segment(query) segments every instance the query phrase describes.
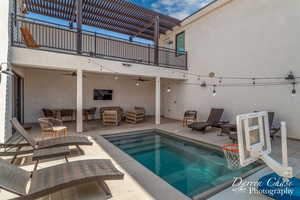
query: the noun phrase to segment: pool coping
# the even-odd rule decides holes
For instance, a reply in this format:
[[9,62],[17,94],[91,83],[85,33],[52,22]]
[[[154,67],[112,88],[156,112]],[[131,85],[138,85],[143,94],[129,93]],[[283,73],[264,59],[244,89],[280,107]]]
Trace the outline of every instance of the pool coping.
[[[187,196],[172,186],[160,177],[155,174],[133,158],[129,155],[111,143],[106,139],[105,140],[105,136],[122,136],[142,133],[146,133],[150,131],[156,131],[161,133],[167,135],[190,142],[195,143],[199,145],[206,146],[210,148],[213,148],[219,151],[221,151],[221,147],[219,145],[215,145],[207,142],[197,140],[187,137],[173,133],[170,131],[163,130],[159,128],[148,128],[150,129],[137,130],[112,133],[102,135],[98,135],[95,137],[100,137],[108,143],[110,147],[107,149],[107,145],[103,146],[106,150],[113,148],[113,149],[118,151],[119,156],[120,156],[134,162],[134,163],[140,167],[144,168],[146,171],[150,172],[153,176],[158,178],[173,189],[175,193],[179,193],[183,195],[188,199],[197,200],[205,200],[224,190],[228,188],[232,185],[233,181],[234,180],[231,180],[217,186],[206,191],[194,196],[191,198]],[[245,178],[253,174],[266,167],[266,165],[262,164],[257,167],[241,175],[241,178]],[[101,147],[104,143],[99,144],[96,138],[95,140]],[[147,185],[143,185],[146,189],[150,187]],[[174,198],[171,199],[174,200]]]

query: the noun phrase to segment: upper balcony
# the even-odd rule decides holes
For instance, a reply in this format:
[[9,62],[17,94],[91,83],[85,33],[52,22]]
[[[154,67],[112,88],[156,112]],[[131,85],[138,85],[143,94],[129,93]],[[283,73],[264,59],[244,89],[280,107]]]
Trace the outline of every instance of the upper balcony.
[[[76,23],[76,27],[63,25],[51,22],[13,15],[12,18],[12,46],[28,48],[63,53],[106,59],[150,65],[178,69],[187,70],[187,52],[178,51],[171,49],[158,46],[158,39],[160,34],[164,34],[167,30],[171,30],[173,26],[178,25],[178,20],[165,16],[153,11],[139,7],[137,7],[133,4],[127,5],[127,9],[131,7],[131,10],[124,9],[120,10],[117,9],[121,1],[117,5],[115,1],[107,1],[111,6],[109,12],[102,6],[98,5],[89,5],[91,1],[73,0],[79,5],[70,8],[66,5],[64,0],[47,2],[45,5],[31,4],[30,0],[26,6],[27,12],[31,12],[41,14],[52,17],[58,17],[64,19],[70,19],[70,24]],[[87,31],[82,28],[82,24],[98,28],[110,30],[129,35],[129,38],[136,37],[154,41],[154,45],[140,43],[104,35],[98,32]],[[68,13],[64,13],[65,8],[73,9],[71,12],[82,14],[81,16],[69,17]],[[84,4],[84,9],[80,6],[80,2]],[[88,5],[92,7],[92,10],[88,9]],[[133,14],[132,10],[136,10]],[[106,21],[109,17],[110,21]]]

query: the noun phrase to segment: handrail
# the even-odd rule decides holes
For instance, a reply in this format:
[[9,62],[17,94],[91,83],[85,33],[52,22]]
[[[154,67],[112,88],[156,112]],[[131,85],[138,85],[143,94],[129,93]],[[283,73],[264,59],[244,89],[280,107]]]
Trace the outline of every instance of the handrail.
[[[81,44],[82,42],[82,48],[81,55],[106,59],[118,60],[152,65],[156,65],[163,67],[182,69],[187,69],[187,52],[177,52],[176,50],[163,47],[156,48],[152,45],[141,43],[137,43],[121,39],[110,37],[106,37],[105,35],[95,32],[87,31],[83,30],[81,33],[82,37]],[[70,53],[74,54],[78,52],[77,47],[77,31],[72,29],[67,26],[41,20],[32,19],[27,17],[18,16],[12,20],[16,21],[12,27],[12,45],[24,47],[29,47],[24,40],[24,36],[20,31],[20,27],[26,27],[33,41],[39,49],[64,53]],[[158,58],[156,61],[155,56],[155,49],[158,49]]]
[[[76,32],[76,29],[71,29],[69,26],[52,22],[51,22],[44,20],[33,18],[26,16],[24,16],[16,15],[17,18],[20,18],[25,20],[29,20],[36,23],[40,22],[44,24],[52,25],[57,26],[59,27],[68,29]],[[112,39],[114,39],[126,41],[130,42],[130,41],[120,37],[114,36],[109,35],[101,33],[95,31],[95,32],[83,29],[82,28],[82,32],[93,34],[95,34]],[[149,45],[153,46],[153,45],[140,42],[136,41],[132,41],[131,43],[133,43],[145,45]]]

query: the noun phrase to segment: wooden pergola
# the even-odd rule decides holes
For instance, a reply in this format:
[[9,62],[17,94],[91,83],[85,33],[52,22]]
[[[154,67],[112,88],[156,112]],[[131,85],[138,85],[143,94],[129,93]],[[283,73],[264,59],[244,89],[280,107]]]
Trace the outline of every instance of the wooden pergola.
[[[158,50],[158,42],[160,34],[165,34],[167,31],[180,24],[180,20],[159,13],[139,6],[124,0],[24,0],[26,11],[47,16],[66,20],[77,24],[77,49],[79,54],[82,49],[81,43],[82,39],[82,24],[128,35],[131,37],[129,38],[138,37],[153,41]],[[158,51],[154,54],[158,54]]]

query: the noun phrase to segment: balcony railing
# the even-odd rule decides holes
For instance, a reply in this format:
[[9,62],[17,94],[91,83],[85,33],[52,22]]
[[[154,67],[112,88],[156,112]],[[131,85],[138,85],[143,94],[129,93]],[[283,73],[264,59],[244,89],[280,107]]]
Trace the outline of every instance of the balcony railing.
[[[158,47],[158,58],[155,60],[155,52],[156,48],[151,45],[140,43],[132,42],[125,40],[107,37],[100,34],[87,31],[82,31],[82,49],[80,55],[99,58],[138,63],[163,67],[173,68],[187,70],[187,52],[176,52],[175,50],[161,47]],[[28,44],[28,40],[35,44],[35,49],[72,54],[78,54],[77,45],[77,31],[69,28],[69,27],[43,21],[17,16],[18,17],[13,16],[12,31],[12,45],[15,46],[29,48],[33,48]],[[26,30],[30,38],[24,39],[24,33],[22,33],[21,28]]]

